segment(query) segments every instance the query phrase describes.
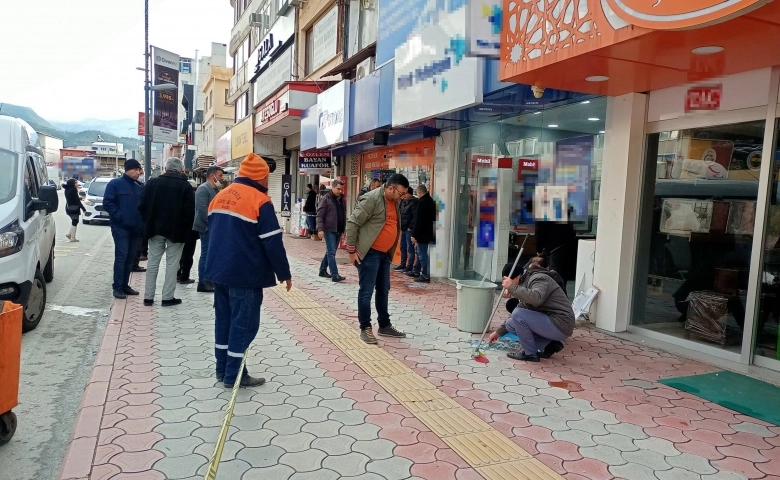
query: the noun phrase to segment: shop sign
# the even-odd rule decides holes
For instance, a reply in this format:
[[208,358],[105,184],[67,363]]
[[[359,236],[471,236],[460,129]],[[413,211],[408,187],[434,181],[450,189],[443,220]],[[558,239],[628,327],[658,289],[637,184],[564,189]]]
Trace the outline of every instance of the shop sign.
[[393,87],[392,125],[398,126],[473,106],[482,103],[484,77],[483,73],[484,59],[466,56],[467,51],[466,32],[466,17],[467,7],[464,5],[452,13],[440,12],[442,16],[440,21],[422,27],[409,37],[407,41],[395,50],[395,75]]
[[708,110],[719,110],[721,105],[722,93],[722,85],[711,85],[709,86],[700,86],[689,88],[686,94],[685,107],[685,112]]
[[293,47],[288,47],[281,54],[276,57],[256,80],[254,84],[254,106],[258,105],[265,101],[269,96],[286,82],[291,81],[292,59]]
[[312,71],[315,71],[336,56],[337,52],[338,5],[335,5],[332,9],[321,18],[313,27],[312,32],[313,37],[310,62]]
[[522,159],[522,157],[519,161],[519,169],[522,170],[539,171],[539,160],[535,159]]
[[470,56],[480,56],[494,58],[498,58],[500,54],[500,36],[502,24],[502,0],[468,0],[467,28],[467,39]]
[[285,92],[285,94],[278,98],[273,100],[260,110],[257,114],[257,124],[260,125],[268,122],[282,113],[288,111],[288,106],[289,92]]
[[231,131],[231,155],[232,159],[241,158],[247,155],[253,151],[253,138],[252,117],[251,114],[248,118],[233,127]]
[[232,130],[230,130],[217,140],[215,149],[216,165],[222,165],[228,162],[232,159],[231,153],[232,141],[231,143],[232,134]]
[[348,141],[349,137],[348,127],[349,123],[350,97],[350,80],[344,80],[317,96],[318,121],[317,138],[317,148],[323,148],[332,145]]
[[138,115],[138,121],[137,132],[138,136],[145,136],[146,126],[146,114],[143,112],[139,112]]
[[276,21],[271,29],[261,42],[257,50],[257,62],[255,70],[255,74],[260,73],[270,60],[280,52],[283,45],[288,42],[294,33],[294,19],[282,16],[276,19]]
[[154,47],[153,54],[154,63],[153,86],[168,85],[176,86],[175,90],[162,90],[154,92],[154,101],[152,123],[152,141],[156,143],[178,143],[179,139],[178,124],[178,114],[179,110],[178,93],[180,56],[176,54]]
[[[673,30],[702,27],[732,18],[769,3],[771,0],[693,0],[679,1],[639,0],[606,0],[607,5],[623,20],[635,26],[657,30]],[[589,0],[594,9],[600,0]]]
[[490,155],[472,155],[472,164],[476,167],[485,167],[490,168],[493,164],[493,157]]
[[290,217],[292,208],[292,190],[291,186],[292,182],[292,175],[282,175],[282,194],[281,217]]
[[312,150],[299,153],[299,169],[302,174],[310,170],[331,169],[332,165],[331,164],[332,155],[330,150]]
[[375,151],[364,153],[363,164],[363,170],[385,170],[389,169],[391,154],[388,154],[386,149],[379,151]]

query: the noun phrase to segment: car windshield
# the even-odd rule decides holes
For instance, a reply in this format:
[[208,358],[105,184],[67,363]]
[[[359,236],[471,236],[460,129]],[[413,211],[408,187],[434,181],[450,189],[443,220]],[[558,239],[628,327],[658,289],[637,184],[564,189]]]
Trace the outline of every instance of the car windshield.
[[103,197],[105,193],[106,188],[109,182],[94,182],[89,185],[88,193],[90,196]]
[[0,150],[0,172],[4,172],[0,177],[0,205],[8,202],[15,197],[17,190],[17,172],[16,172],[18,161],[17,155],[11,152],[3,150]]

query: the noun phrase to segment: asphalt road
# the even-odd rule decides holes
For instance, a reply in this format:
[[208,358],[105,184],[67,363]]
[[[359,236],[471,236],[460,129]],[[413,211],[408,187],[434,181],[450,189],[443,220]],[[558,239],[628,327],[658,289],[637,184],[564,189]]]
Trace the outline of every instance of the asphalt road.
[[107,322],[112,300],[111,287],[113,248],[109,226],[79,224],[78,233],[79,243],[71,243],[64,237],[70,227],[70,219],[64,213],[64,198],[60,190],[60,211],[54,214],[57,228],[54,281],[48,285],[46,311],[37,329],[23,335],[19,404],[14,410],[18,418],[18,430],[10,443],[0,448],[0,480],[55,480],[65,453],[84,388],[89,378],[97,349]]

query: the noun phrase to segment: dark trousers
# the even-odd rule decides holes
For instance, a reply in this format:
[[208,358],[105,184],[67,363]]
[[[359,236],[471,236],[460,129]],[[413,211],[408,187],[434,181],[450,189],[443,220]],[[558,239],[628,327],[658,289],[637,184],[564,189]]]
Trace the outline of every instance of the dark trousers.
[[199,282],[203,282],[203,277],[204,279],[207,258],[209,243],[209,231],[207,231],[199,234],[201,245],[201,251],[199,259],[198,272]]
[[185,280],[190,278],[191,270],[194,264],[194,254],[196,249],[199,236],[198,232],[192,231],[189,234],[188,238],[184,245],[180,262],[180,267],[178,273],[178,278]]
[[139,267],[140,261],[141,256],[148,256],[148,239],[144,238],[138,242],[138,246],[133,265],[135,267]]
[[111,227],[111,231],[115,247],[115,253],[113,278],[113,282],[112,286],[114,290],[121,290],[129,285],[129,280],[140,240],[140,235],[118,227]]
[[413,232],[409,231],[403,231],[400,238],[401,256],[400,266],[403,266],[407,270],[411,271],[415,265],[416,256],[415,247],[411,240]]
[[306,213],[306,223],[309,236],[310,235],[315,234],[317,233],[316,228],[316,214],[308,213]]
[[341,235],[335,232],[324,232],[324,238],[326,246],[326,252],[321,262],[320,269],[321,273],[329,270],[331,277],[336,279],[339,275],[338,268],[336,262],[336,253]]
[[[244,353],[254,339],[259,329],[263,290],[215,284],[214,304],[215,312],[215,341],[216,377],[224,377],[224,382],[230,384],[235,383]],[[245,367],[243,375],[248,375]]]
[[422,277],[426,278],[430,278],[430,268],[429,245],[431,244],[425,243],[418,243],[416,247],[418,258],[417,264],[415,265],[413,269],[415,273],[420,273]]
[[357,266],[359,277],[358,310],[358,316],[361,330],[371,328],[371,298],[374,292],[379,328],[390,326],[390,320],[388,308],[390,285],[390,272],[391,260],[388,254],[371,249]]

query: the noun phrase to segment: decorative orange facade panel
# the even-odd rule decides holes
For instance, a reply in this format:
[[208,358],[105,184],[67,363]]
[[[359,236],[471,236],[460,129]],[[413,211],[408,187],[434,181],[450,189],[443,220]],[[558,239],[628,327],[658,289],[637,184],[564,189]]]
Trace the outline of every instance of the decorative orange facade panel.
[[773,0],[606,0],[610,8],[625,21],[633,25],[658,30],[669,30],[693,28],[698,28],[729,19],[765,5]]

